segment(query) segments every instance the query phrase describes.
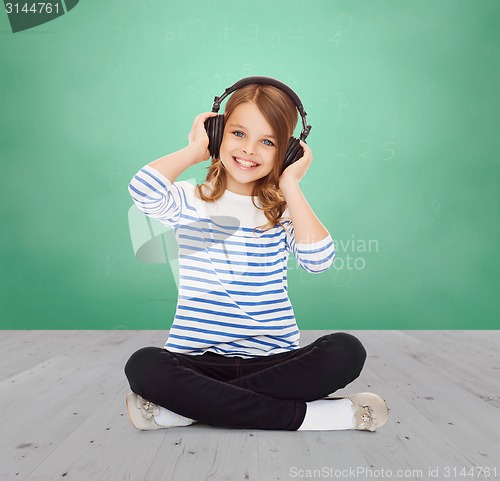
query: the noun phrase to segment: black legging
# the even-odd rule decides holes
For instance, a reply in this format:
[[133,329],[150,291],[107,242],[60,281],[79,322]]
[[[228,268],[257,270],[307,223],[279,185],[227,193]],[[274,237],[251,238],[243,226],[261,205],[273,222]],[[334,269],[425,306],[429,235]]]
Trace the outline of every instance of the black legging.
[[159,347],[146,347],[138,350],[130,358],[124,368],[132,391],[144,398],[179,414],[203,423],[230,428],[280,430],[298,430],[306,414],[306,401],[317,400],[344,387],[359,376],[366,358],[366,352],[360,341],[353,335],[341,332],[324,335],[305,347],[284,353],[247,359],[238,357],[228,357],[206,351],[203,355],[190,355],[175,353]]

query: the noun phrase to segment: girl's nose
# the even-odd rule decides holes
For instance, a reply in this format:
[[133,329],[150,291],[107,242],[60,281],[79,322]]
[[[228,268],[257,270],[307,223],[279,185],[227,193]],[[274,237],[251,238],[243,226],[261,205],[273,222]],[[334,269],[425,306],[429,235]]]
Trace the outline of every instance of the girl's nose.
[[253,146],[249,145],[247,145],[241,150],[247,155],[253,155],[255,152]]

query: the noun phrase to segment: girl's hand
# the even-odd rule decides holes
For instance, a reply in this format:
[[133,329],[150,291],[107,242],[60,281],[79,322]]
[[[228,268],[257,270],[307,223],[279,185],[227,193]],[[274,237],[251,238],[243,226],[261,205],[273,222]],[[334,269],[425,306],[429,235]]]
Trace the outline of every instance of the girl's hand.
[[210,153],[208,149],[209,139],[204,123],[207,118],[219,115],[215,112],[204,112],[195,117],[191,130],[188,135],[189,147],[197,151],[196,158],[200,159],[197,163],[210,159]]
[[303,141],[299,139],[300,144],[304,151],[304,155],[294,163],[290,165],[284,170],[279,179],[279,187],[281,187],[288,183],[297,183],[303,178],[307,171],[312,161],[313,157],[312,152],[308,145]]

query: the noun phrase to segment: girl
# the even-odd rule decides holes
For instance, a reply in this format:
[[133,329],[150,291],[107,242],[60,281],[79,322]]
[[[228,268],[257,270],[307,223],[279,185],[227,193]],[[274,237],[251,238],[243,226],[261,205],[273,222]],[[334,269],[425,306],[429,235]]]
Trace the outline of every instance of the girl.
[[366,358],[366,351],[358,338],[346,333],[327,334],[305,347],[299,348],[299,333],[287,289],[287,259],[292,251],[300,266],[310,273],[321,273],[331,266],[335,253],[332,238],[309,206],[299,186],[313,159],[310,148],[302,140],[303,156],[282,171],[286,150],[298,119],[296,106],[288,93],[274,85],[251,83],[240,88],[229,98],[224,113],[224,127],[220,152],[212,160],[204,183],[196,186],[175,179],[189,167],[210,158],[209,141],[204,122],[215,112],[202,113],[195,118],[185,148],[147,164],[130,180],[129,191],[137,207],[145,214],[173,228],[179,245],[180,281],[175,318],[164,347],[145,347],[133,353],[124,369],[132,391],[126,397],[127,411],[133,426],[142,430],[185,426],[197,422],[232,428],[280,430],[331,430],[354,429],[373,431],[387,422],[388,410],[384,401],[374,393],[360,393],[345,397],[326,397],[359,377]]

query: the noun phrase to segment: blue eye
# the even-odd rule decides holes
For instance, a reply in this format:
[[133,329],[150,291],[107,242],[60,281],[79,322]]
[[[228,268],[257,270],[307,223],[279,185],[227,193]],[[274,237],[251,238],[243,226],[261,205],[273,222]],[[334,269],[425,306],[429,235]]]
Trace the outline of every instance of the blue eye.
[[264,139],[264,142],[268,142],[268,143],[264,145],[273,146],[275,145],[270,141],[271,140],[266,139],[265,141]]
[[237,134],[241,134],[242,137],[243,135],[244,134],[240,131],[234,131],[233,134],[235,134],[237,137],[241,137]]

